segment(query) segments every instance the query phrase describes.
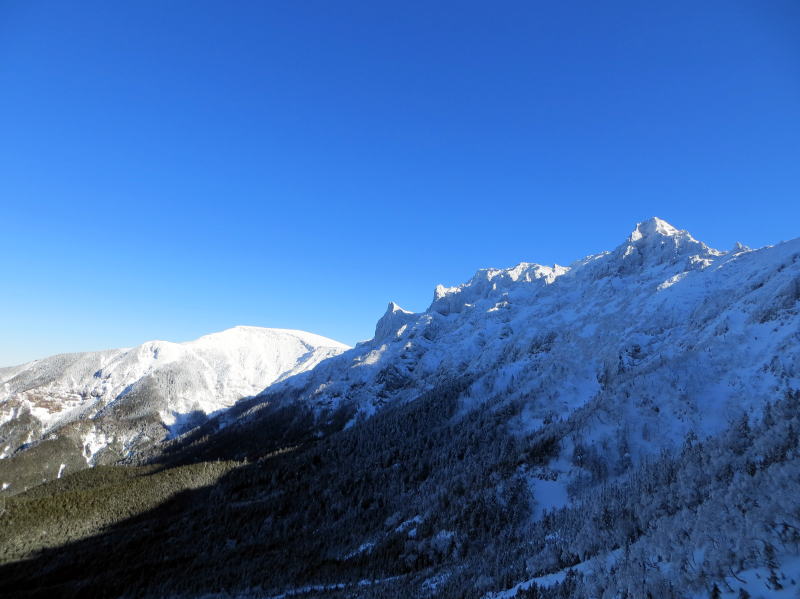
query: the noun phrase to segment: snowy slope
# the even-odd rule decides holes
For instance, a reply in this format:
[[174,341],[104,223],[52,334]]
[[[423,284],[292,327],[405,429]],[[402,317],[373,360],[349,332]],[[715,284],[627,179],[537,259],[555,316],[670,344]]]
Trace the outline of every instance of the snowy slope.
[[482,269],[468,282],[456,287],[437,287],[429,310],[415,315],[392,303],[377,324],[374,338],[304,374],[267,389],[265,398],[291,397],[293,401],[307,402],[320,412],[346,405],[355,406],[359,418],[368,416],[387,403],[410,400],[444,380],[465,376],[474,380],[465,398],[466,403],[525,401],[526,409],[514,425],[530,430],[551,419],[580,419],[584,439],[601,441],[619,438],[621,429],[631,447],[620,450],[654,450],[679,443],[690,429],[700,434],[716,432],[742,411],[757,411],[763,403],[800,386],[800,239],[752,251],[739,244],[728,253],[715,250],[657,217],[638,224],[625,241],[614,250],[582,259],[567,267],[523,263],[509,269]]
[[129,449],[142,434],[155,441],[168,430],[174,435],[245,397],[255,395],[274,382],[312,368],[322,361],[346,350],[347,346],[327,338],[301,331],[240,326],[184,343],[151,341],[134,348],[58,355],[15,367],[0,370],[0,456],[7,457],[22,447],[69,428],[80,435],[85,458],[92,463],[95,453],[113,444]]

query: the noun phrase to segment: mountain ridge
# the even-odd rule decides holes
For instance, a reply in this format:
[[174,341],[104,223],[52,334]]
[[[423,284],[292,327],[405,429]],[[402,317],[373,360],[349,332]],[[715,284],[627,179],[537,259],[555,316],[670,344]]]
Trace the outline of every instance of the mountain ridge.
[[112,446],[116,448],[115,455],[128,454],[141,444],[158,443],[164,435],[175,436],[195,426],[211,415],[225,410],[242,398],[254,395],[276,381],[313,367],[319,362],[348,348],[343,344],[305,331],[239,326],[181,343],[155,340],[130,348],[57,355],[0,370],[0,456],[5,458],[67,428],[77,429],[69,433],[81,447],[87,464],[92,465]]
[[[678,326],[682,319],[710,320],[712,307],[728,303],[729,317],[739,329],[754,324],[739,322],[738,315],[756,306],[763,314],[751,318],[768,318],[767,306],[777,311],[791,307],[800,251],[800,239],[755,250],[740,248],[721,253],[656,217],[638,224],[627,240],[611,251],[589,256],[564,267],[525,263],[506,269],[481,269],[468,282],[454,288],[437,287],[430,307],[423,313],[409,313],[393,303],[377,324],[375,337],[325,364],[323,368],[280,383],[262,395],[276,396],[283,388],[304,389],[305,397],[322,405],[353,400],[359,390],[340,382],[347,378],[356,386],[367,384],[367,394],[374,396],[401,393],[406,380],[434,377],[443,361],[449,370],[458,368],[451,356],[458,355],[479,362],[508,351],[507,346],[548,344],[536,336],[561,335],[581,343],[601,322],[617,331],[618,345],[625,345],[623,337],[637,334],[653,340],[655,323],[641,322],[636,333],[621,326],[634,315],[657,322],[665,330]],[[746,281],[774,270],[777,297],[768,297],[766,292],[747,288]],[[383,363],[396,371],[391,383],[370,387]],[[496,341],[494,350],[475,348],[474,339],[483,335]],[[446,351],[438,350],[435,341],[447,332]],[[616,304],[617,313],[624,309],[625,319],[614,319],[608,308]],[[556,330],[579,326],[584,335]],[[586,379],[586,385],[605,373],[597,371]],[[583,312],[576,312],[567,304],[578,301]],[[749,304],[734,305],[733,298],[744,301],[747,295]],[[374,410],[364,403],[360,407],[367,414]]]

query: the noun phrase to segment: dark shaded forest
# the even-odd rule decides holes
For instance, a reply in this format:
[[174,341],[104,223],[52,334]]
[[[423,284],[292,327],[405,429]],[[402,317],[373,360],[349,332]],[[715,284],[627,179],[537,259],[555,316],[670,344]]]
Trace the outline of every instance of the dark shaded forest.
[[[8,498],[0,525],[3,541],[0,594],[11,597],[52,597],[271,596],[294,590],[310,597],[480,597],[551,572],[562,572],[594,558],[609,558],[588,577],[570,570],[559,584],[520,590],[519,597],[683,597],[688,589],[710,590],[730,572],[759,565],[771,566],[780,585],[776,555],[799,549],[800,507],[788,492],[797,487],[800,396],[792,394],[769,406],[758,423],[743,419],[715,440],[688,439],[677,453],[666,452],[615,472],[589,447],[576,447],[571,460],[587,474],[567,507],[534,519],[536,501],[524,477],[529,466],[544,465],[558,455],[571,428],[570,422],[552,421],[533,434],[512,434],[506,423],[524,407],[517,402],[466,410],[460,400],[466,381],[448,383],[407,404],[389,407],[372,418],[320,438],[306,438],[302,423],[314,421],[310,414],[282,409],[281,417],[259,419],[264,428],[226,428],[224,437],[202,435],[173,447],[161,464],[97,467]],[[696,547],[713,547],[699,563],[690,559]],[[260,443],[261,436],[286,442],[282,448]]]

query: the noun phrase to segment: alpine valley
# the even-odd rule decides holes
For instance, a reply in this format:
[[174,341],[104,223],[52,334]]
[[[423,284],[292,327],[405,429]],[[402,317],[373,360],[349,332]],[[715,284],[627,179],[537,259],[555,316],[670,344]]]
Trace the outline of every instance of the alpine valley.
[[800,579],[800,239],[754,250],[740,244],[720,252],[657,217],[638,224],[618,247],[562,267],[523,263],[509,269],[484,269],[459,287],[437,287],[428,310],[414,314],[390,302],[371,339],[353,348],[301,331],[239,327],[183,344],[153,342],[131,349],[57,356],[0,371],[0,595],[9,597],[402,598],[587,597],[592,599],[798,597]]

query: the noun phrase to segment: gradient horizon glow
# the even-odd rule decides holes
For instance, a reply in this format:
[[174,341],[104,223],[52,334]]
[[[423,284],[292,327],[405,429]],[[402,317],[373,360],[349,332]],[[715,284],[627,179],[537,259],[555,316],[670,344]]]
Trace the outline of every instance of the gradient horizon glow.
[[656,215],[721,250],[739,241],[755,247],[800,236],[800,4],[792,0],[645,3],[423,2],[64,2],[11,0],[0,4],[0,332],[0,367],[56,353],[136,345],[150,339],[182,341],[240,324],[308,330],[350,344],[368,338],[390,299],[415,312],[428,307],[435,284],[458,285],[482,267],[507,267],[522,261],[564,264],[620,244],[637,222]]

